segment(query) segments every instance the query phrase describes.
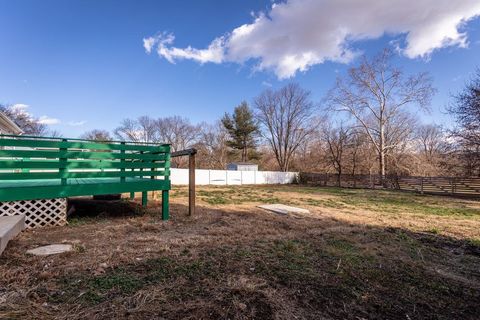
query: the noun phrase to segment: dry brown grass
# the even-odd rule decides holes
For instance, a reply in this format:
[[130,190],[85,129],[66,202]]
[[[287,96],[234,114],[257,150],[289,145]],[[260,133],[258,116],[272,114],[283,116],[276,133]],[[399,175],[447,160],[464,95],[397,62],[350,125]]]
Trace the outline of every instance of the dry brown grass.
[[[158,204],[153,203],[145,213],[126,202],[94,207],[83,205],[93,218],[78,218],[71,220],[70,226],[41,229],[24,233],[11,243],[0,259],[0,318],[83,319],[108,319],[113,318],[146,319],[154,318],[177,319],[429,319],[478,319],[480,300],[480,245],[480,211],[478,202],[451,198],[425,197],[391,192],[310,188],[297,186],[245,187],[205,187],[200,189],[196,217],[186,217],[186,188],[178,188],[173,192],[172,219],[167,222],[160,221]],[[43,258],[25,255],[26,250],[38,245],[63,242],[75,244],[75,252]],[[256,208],[256,204],[278,202],[302,206],[312,210],[309,215],[281,216]],[[118,212],[126,213],[121,217],[111,217]]]

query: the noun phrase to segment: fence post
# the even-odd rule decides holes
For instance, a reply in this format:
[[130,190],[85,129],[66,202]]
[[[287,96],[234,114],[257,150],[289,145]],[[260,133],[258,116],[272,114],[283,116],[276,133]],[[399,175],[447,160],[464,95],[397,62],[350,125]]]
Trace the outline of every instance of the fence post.
[[422,175],[421,180],[421,193],[423,196],[424,192],[424,178]]

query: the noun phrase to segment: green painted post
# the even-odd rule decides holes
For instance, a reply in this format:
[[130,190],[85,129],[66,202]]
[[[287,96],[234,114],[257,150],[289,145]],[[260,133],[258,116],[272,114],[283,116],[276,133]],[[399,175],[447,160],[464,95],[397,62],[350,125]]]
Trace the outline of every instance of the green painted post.
[[130,192],[130,199],[133,200],[134,200],[135,196],[135,192]]
[[142,194],[142,206],[145,207],[147,206],[148,198],[148,193],[147,191],[143,191]]
[[[28,173],[31,171],[27,168],[22,168],[21,172],[24,173]],[[22,160],[23,162],[28,161],[26,162],[30,161],[30,158],[23,158]]]
[[168,220],[169,218],[169,191],[167,190],[162,190],[162,220]]
[[[63,157],[59,159],[60,164],[59,168],[59,172],[60,174],[64,174],[65,173],[67,169],[66,168],[67,158]],[[67,183],[67,179],[65,178],[61,178],[61,185],[66,185]],[[59,151],[62,152],[67,152],[68,149],[66,148],[59,148]],[[62,142],[67,142],[67,139],[62,139]]]
[[[120,152],[122,156],[122,159],[120,161],[122,165],[121,169],[120,170],[122,175],[120,179],[120,180],[122,183],[125,182],[126,179],[124,175],[125,171],[125,162],[126,162],[124,157],[125,155],[125,149],[123,148]],[[122,147],[123,145],[124,147],[125,143],[123,140],[121,143]]]
[[[155,195],[155,190],[152,190],[152,198],[155,202],[157,199],[157,197]],[[156,171],[156,169],[155,165],[152,165],[151,171],[154,172]],[[157,178],[154,175],[153,174],[150,178],[153,180]],[[155,162],[155,160],[152,160],[151,163],[154,164]]]

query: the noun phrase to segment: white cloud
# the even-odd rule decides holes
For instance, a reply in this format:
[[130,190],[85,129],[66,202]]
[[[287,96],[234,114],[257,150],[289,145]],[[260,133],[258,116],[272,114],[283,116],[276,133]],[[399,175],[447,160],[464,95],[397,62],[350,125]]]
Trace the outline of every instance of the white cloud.
[[53,125],[61,123],[59,119],[49,117],[44,115],[39,118],[37,122],[41,124],[49,125]]
[[298,71],[307,71],[311,66],[328,61],[347,63],[356,56],[355,41],[378,38],[385,34],[396,36],[404,36],[404,41],[397,43],[400,52],[410,58],[428,58],[435,50],[450,46],[467,47],[467,33],[460,30],[466,22],[480,15],[480,0],[391,0],[387,1],[371,0],[289,0],[281,3],[274,3],[268,13],[260,13],[254,16],[254,21],[236,28],[226,35],[214,39],[206,49],[198,49],[190,47],[182,48],[173,47],[174,35],[164,33],[144,39],[145,50],[149,54],[155,47],[157,53],[173,64],[176,60],[189,59],[202,63],[211,62],[215,63],[230,62],[242,63],[252,59],[258,62],[254,70],[273,70],[278,78],[286,78],[294,76]]
[[78,126],[82,126],[86,124],[88,122],[84,121],[72,121],[68,122],[69,127],[70,126],[74,126],[74,127]]
[[272,87],[273,86],[272,83],[271,83],[267,81],[262,81],[262,85],[268,87]]
[[23,113],[30,114],[26,111],[29,107],[29,105],[23,104],[15,104],[11,106],[12,111],[14,111],[19,113]]
[[53,125],[58,124],[61,122],[59,119],[50,117],[45,115],[41,116],[40,118],[36,119],[32,113],[27,110],[31,107],[29,105],[25,104],[18,103],[16,104],[15,104],[10,107],[12,111],[19,115],[23,115],[24,116],[32,121],[36,121],[38,123],[48,125]]
[[143,45],[147,53],[150,54],[154,45],[155,45],[155,39],[154,37],[150,37],[148,38],[144,38],[143,41]]
[[162,33],[155,36],[143,39],[145,51],[150,54],[156,45],[158,55],[162,56],[171,63],[175,63],[175,60],[190,59],[202,63],[210,62],[219,63],[223,62],[224,52],[224,47],[223,38],[218,38],[213,41],[212,42],[207,49],[196,49],[189,46],[184,49],[173,47],[169,47],[173,42],[175,38],[172,34]]

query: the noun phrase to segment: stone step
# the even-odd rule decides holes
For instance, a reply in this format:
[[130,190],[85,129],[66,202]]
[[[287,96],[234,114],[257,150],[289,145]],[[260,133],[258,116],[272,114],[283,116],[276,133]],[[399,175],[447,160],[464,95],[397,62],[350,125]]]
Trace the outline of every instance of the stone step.
[[16,215],[12,216],[6,216],[0,217],[0,256],[7,245],[8,242],[23,230],[25,229],[25,215]]

